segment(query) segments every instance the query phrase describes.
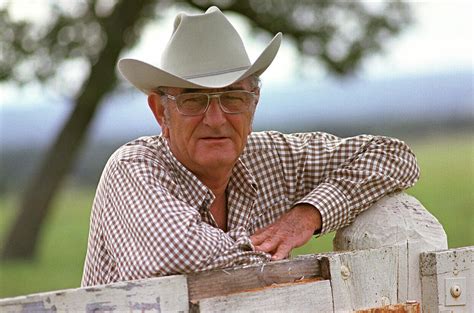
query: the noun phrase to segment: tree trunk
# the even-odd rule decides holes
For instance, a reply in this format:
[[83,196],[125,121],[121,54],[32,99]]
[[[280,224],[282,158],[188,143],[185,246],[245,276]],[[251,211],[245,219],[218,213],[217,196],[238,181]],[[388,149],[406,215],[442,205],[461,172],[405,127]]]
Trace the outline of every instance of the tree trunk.
[[49,210],[51,201],[56,191],[74,163],[83,142],[89,126],[101,101],[108,92],[112,90],[116,83],[115,66],[120,53],[124,46],[123,37],[124,32],[136,25],[144,9],[153,0],[129,1],[124,0],[118,3],[111,15],[102,21],[103,29],[107,37],[107,42],[99,56],[97,62],[92,66],[89,77],[85,81],[82,91],[76,99],[74,108],[63,128],[50,149],[48,151],[37,173],[29,183],[21,199],[18,214],[5,242],[1,257],[3,259],[32,259],[35,255],[37,242],[42,224]]

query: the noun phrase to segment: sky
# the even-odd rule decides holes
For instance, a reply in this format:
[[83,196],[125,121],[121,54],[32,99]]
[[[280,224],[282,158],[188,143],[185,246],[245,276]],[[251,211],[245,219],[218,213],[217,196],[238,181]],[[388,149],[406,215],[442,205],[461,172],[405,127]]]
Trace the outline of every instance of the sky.
[[474,1],[468,0],[436,0],[431,1],[411,1],[416,21],[414,25],[399,37],[389,44],[387,54],[373,57],[367,63],[364,69],[368,76],[381,77],[388,75],[402,75],[417,73],[439,72],[447,70],[474,69]]
[[[415,23],[396,38],[387,43],[385,53],[368,57],[357,76],[366,79],[378,79],[428,73],[470,69],[474,72],[474,1],[468,0],[431,0],[429,1],[409,1],[413,9]],[[163,19],[160,23],[151,24],[146,28],[140,43],[136,48],[125,53],[122,57],[131,57],[148,61],[153,64],[159,64],[160,49],[149,49],[150,45],[157,42],[166,42],[171,34],[175,12],[169,13],[167,18]],[[297,52],[290,42],[284,39],[281,49],[273,63],[264,74],[262,78],[266,84],[281,84],[298,77],[297,73],[301,64],[298,60]],[[45,0],[0,0],[0,6],[10,5],[12,15],[18,19],[24,18],[40,20],[48,15],[44,4],[51,1]],[[270,36],[263,41],[253,39],[248,26],[242,18],[231,14],[230,19],[244,39],[251,61],[255,60],[271,38]],[[20,91],[7,84],[0,84],[0,104],[9,103],[18,96]],[[304,72],[305,76],[314,79],[325,79],[326,73],[319,67],[315,67],[311,70]],[[45,92],[38,87],[33,85],[26,94],[30,94],[34,97]],[[76,0],[72,1],[58,0],[59,2],[70,3],[73,9],[82,1]],[[73,64],[69,72],[81,72],[73,70],[75,65],[80,68],[81,64]],[[104,0],[105,4],[113,0]]]
[[[427,73],[470,68],[474,70],[474,1],[468,0],[432,0],[430,1],[409,1],[412,7],[415,22],[398,37],[388,42],[385,53],[369,57],[359,74],[360,77],[377,79],[388,77]],[[149,26],[146,30],[142,43],[134,49],[123,56],[147,60],[157,63],[159,59],[155,56],[161,53],[160,47],[156,50],[145,49],[154,42],[167,41],[171,33],[174,14],[169,14],[168,18],[164,19],[162,23]],[[267,82],[284,82],[290,79],[294,79],[299,65],[297,52],[290,42],[284,39],[282,46],[273,64],[264,74],[263,79]],[[253,40],[248,26],[242,18],[233,15],[229,17],[244,39],[251,60],[255,60],[272,37],[267,38],[265,42]],[[325,73],[321,69],[316,67],[312,72],[304,73],[316,79],[325,77]]]

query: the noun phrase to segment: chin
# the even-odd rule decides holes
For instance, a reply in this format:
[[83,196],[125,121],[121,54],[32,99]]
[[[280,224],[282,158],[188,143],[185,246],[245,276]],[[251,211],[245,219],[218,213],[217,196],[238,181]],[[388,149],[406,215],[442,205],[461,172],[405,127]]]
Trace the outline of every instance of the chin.
[[235,156],[231,157],[226,157],[220,156],[218,157],[213,157],[204,159],[199,161],[198,163],[208,168],[224,167],[226,166],[233,167],[237,158]]

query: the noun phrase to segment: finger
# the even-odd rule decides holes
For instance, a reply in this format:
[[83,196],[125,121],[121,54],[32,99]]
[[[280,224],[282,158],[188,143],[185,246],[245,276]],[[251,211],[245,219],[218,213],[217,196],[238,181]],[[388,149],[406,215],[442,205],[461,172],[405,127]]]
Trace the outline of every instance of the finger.
[[257,246],[264,242],[267,238],[267,236],[263,234],[259,234],[261,235],[254,235],[250,236],[250,239],[253,245],[256,246]]
[[256,246],[255,247],[256,250],[265,252],[270,253],[276,250],[277,250],[278,247],[280,243],[280,239],[277,237],[270,237],[262,243]]
[[277,248],[276,252],[274,253],[273,254],[271,258],[273,261],[278,260],[287,259],[292,249],[293,248],[289,245],[282,243]]
[[259,245],[266,240],[271,237],[272,237],[273,233],[273,229],[271,227],[268,227],[260,229],[258,231],[251,236],[250,237],[251,240],[253,245]]

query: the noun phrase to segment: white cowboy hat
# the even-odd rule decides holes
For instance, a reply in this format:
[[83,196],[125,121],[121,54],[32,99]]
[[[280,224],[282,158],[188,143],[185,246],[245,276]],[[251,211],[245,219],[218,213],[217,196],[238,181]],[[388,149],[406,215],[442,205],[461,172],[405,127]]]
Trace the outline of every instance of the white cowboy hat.
[[222,88],[230,85],[253,74],[259,75],[263,73],[273,60],[281,44],[281,33],[277,33],[253,64],[250,61],[241,38],[235,29],[222,12],[216,7],[210,7],[204,14],[190,15],[183,13],[178,14],[175,19],[173,33],[162,55],[160,68],[135,59],[121,59],[118,63],[119,71],[130,83],[148,95],[154,89],[160,86],[187,88]]

